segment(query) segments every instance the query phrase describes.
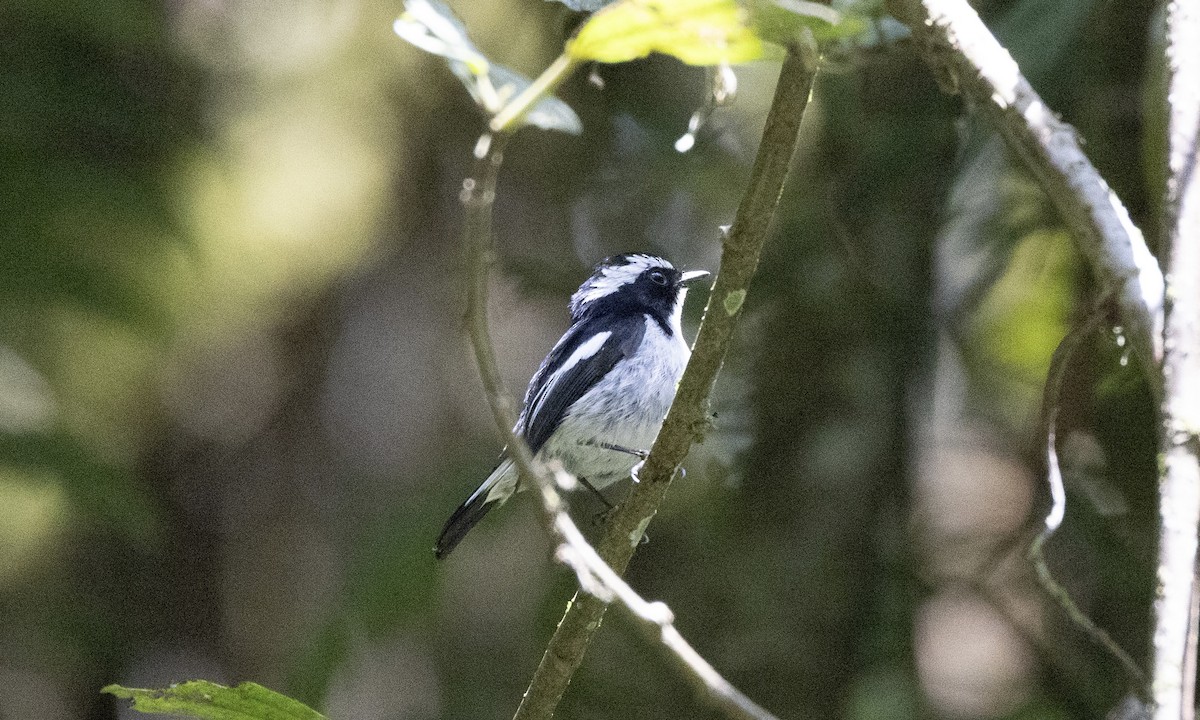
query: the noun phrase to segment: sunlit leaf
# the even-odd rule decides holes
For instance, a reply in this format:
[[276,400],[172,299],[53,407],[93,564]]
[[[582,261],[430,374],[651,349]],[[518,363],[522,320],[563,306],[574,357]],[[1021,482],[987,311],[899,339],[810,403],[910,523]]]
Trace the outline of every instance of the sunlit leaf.
[[576,60],[615,63],[641,58],[656,52],[673,56],[686,63],[696,65],[735,64],[759,59],[773,52],[749,26],[749,12],[734,0],[622,0],[601,10],[587,21],[567,46],[567,53]]
[[324,716],[299,702],[255,683],[246,682],[232,688],[197,679],[161,689],[133,689],[111,684],[101,691],[131,701],[134,709],[146,713],[166,713],[210,720],[324,720]]
[[1073,278],[1075,258],[1069,234],[1060,229],[1036,229],[1023,235],[1008,258],[1002,272],[981,297],[972,318],[971,343],[995,372],[993,410],[1015,427],[1028,422],[1041,401],[1044,381],[1054,351],[1069,328],[1073,302]]
[[[438,0],[406,0],[404,13],[394,22],[393,29],[398,36],[417,47],[445,59],[451,70],[462,83],[478,106],[489,115],[494,115],[505,103],[531,84],[531,80],[512,70],[489,61],[470,40],[465,27],[449,8]],[[523,123],[545,129],[577,134],[582,133],[582,123],[574,111],[558,98],[550,96],[541,99],[523,118]]]

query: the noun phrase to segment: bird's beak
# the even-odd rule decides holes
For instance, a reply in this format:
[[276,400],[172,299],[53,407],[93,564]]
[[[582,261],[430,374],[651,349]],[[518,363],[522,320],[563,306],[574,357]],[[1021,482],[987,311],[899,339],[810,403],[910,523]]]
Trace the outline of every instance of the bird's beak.
[[697,271],[691,271],[682,273],[680,283],[686,286],[693,283],[710,275],[710,272],[699,270]]

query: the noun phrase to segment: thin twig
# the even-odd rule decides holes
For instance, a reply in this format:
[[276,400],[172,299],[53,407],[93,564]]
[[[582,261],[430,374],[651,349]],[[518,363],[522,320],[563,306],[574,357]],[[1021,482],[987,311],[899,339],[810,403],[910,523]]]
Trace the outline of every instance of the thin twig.
[[586,540],[567,513],[557,486],[572,486],[578,481],[560,469],[554,475],[533,457],[525,441],[511,430],[515,421],[514,405],[500,378],[486,317],[488,276],[491,254],[491,225],[497,179],[509,133],[482,136],[475,149],[476,163],[472,177],[464,181],[461,199],[465,210],[464,238],[469,276],[466,321],[488,402],[498,427],[507,435],[509,455],[516,461],[524,481],[533,481],[540,492],[546,524],[559,543],[555,557],[574,571],[586,598],[605,604],[616,599],[652,641],[666,649],[675,664],[700,693],[728,717],[737,720],[777,720],[775,716],[753,702],[726,680],[688,644],[673,624],[673,614],[665,604],[648,602],[639,596]]
[[473,269],[467,273],[468,279],[464,321],[473,345],[488,403],[498,426],[509,432],[516,422],[515,405],[500,376],[486,315],[488,292],[489,269],[492,262],[492,221],[496,186],[506,147],[512,133],[503,133],[496,135],[485,134],[479,138],[474,151],[475,161],[472,176],[464,180],[460,196],[465,215],[463,237],[467,267]]
[[1076,237],[1096,276],[1109,288],[1120,288],[1118,307],[1133,348],[1155,393],[1161,385],[1163,276],[1130,214],[1083,152],[1076,131],[1053,112],[1028,83],[1009,53],[1001,46],[966,0],[888,0],[887,9],[910,28],[919,51],[938,75],[939,82],[946,91],[963,94],[974,111],[986,119],[1025,162]]
[[[693,442],[704,434],[708,426],[708,398],[726,352],[736,321],[740,314],[798,141],[798,132],[817,69],[815,51],[809,43],[788,52],[781,73],[747,189],[730,230],[724,238],[720,270],[712,288],[690,362],[680,382],[674,402],[630,495],[612,516],[598,548],[600,555],[617,574],[622,574]],[[513,720],[546,720],[552,716],[604,615],[606,604],[592,595],[576,593],[549,643]]]
[[1106,298],[1101,302],[1063,338],[1052,357],[1043,396],[1043,434],[1046,439],[1047,478],[1051,496],[1051,507],[1045,518],[1045,526],[1031,544],[1028,555],[1035,568],[1038,581],[1069,617],[1089,638],[1106,650],[1119,661],[1133,686],[1138,688],[1145,679],[1145,673],[1134,659],[1102,628],[1077,606],[1066,589],[1055,580],[1045,559],[1044,547],[1061,525],[1065,516],[1067,499],[1056,447],[1057,420],[1061,387],[1073,357],[1082,341],[1097,331],[1108,320],[1110,303]]
[[494,133],[510,132],[538,101],[553,93],[554,89],[576,68],[579,62],[565,53],[557,58],[546,70],[518,95],[502,108],[490,121],[489,128]]
[[1197,631],[1193,617],[1198,532],[1200,528],[1200,184],[1195,173],[1200,156],[1200,10],[1193,1],[1174,0],[1167,5],[1168,133],[1168,177],[1164,227],[1168,269],[1161,441],[1160,515],[1161,521],[1158,571],[1159,593],[1155,604],[1154,667],[1151,686],[1157,720],[1190,720],[1194,715],[1195,635]]
[[[1042,625],[1036,618],[1030,617],[1022,603],[1009,593],[1010,588],[1004,584],[1005,578],[996,583],[978,574],[954,579],[962,582],[965,589],[973,593],[1003,618],[1025,643],[1035,650],[1047,673],[1058,678],[1051,684],[1062,685],[1064,692],[1056,695],[1062,703],[1083,706],[1091,705],[1097,701],[1086,689],[1086,681],[1093,673],[1083,657],[1047,636]],[[1096,706],[1089,708],[1096,718],[1103,711]]]

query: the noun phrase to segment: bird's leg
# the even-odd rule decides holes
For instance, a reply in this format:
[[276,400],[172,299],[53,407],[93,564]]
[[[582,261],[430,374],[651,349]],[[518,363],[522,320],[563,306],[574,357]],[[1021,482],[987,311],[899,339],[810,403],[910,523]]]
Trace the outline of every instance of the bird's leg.
[[584,487],[595,495],[606,507],[606,512],[613,510],[615,507],[603,494],[584,477],[578,477],[577,479]]
[[593,516],[593,524],[597,526],[606,525],[616,509],[615,505],[609,501],[603,493],[596,488],[584,477],[577,478],[582,485],[591,492],[605,505],[605,509]]

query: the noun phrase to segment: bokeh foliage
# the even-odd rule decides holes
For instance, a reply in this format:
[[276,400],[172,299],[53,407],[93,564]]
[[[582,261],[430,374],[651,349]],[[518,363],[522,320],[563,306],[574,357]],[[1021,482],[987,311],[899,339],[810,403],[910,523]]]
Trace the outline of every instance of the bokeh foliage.
[[[0,716],[112,718],[115,704],[96,692],[109,682],[150,688],[198,676],[230,684],[253,679],[338,717],[492,717],[513,710],[573,583],[549,558],[531,503],[517,501],[479,528],[446,564],[436,565],[428,548],[446,514],[476,485],[498,449],[460,330],[459,185],[484,120],[446,66],[392,36],[393,3],[55,3],[26,0],[0,9],[0,567]],[[871,32],[830,43],[783,211],[716,395],[717,429],[695,453],[630,571],[634,587],[673,606],[685,636],[749,695],[786,718],[1091,718],[1103,715],[1127,690],[1119,668],[1045,602],[1020,556],[1045,504],[1037,422],[1042,380],[1054,345],[1096,298],[1085,266],[1044,196],[987,129],[969,121],[868,3],[845,4]],[[585,67],[558,91],[583,122],[580,137],[524,130],[510,149],[498,205],[494,326],[509,388],[519,389],[566,324],[565,299],[595,260],[613,251],[653,250],[694,268],[715,265],[718,233],[739,200],[775,76],[770,60],[740,67],[738,100],[715,111],[688,154],[672,149],[709,90],[706,72],[654,55],[628,64]],[[1072,503],[1050,563],[1081,605],[1139,659],[1144,656],[1152,578],[1154,411],[1112,328],[1090,341],[1066,381],[1060,423]],[[1152,3],[1002,1],[980,7],[1047,101],[1087,139],[1086,149],[1142,227],[1153,230],[1158,206]],[[637,633],[610,617],[563,704],[567,717],[698,717],[707,712]],[[556,56],[581,17],[555,2],[456,2],[454,8],[487,58],[533,78]],[[581,520],[598,509],[577,499]]]

